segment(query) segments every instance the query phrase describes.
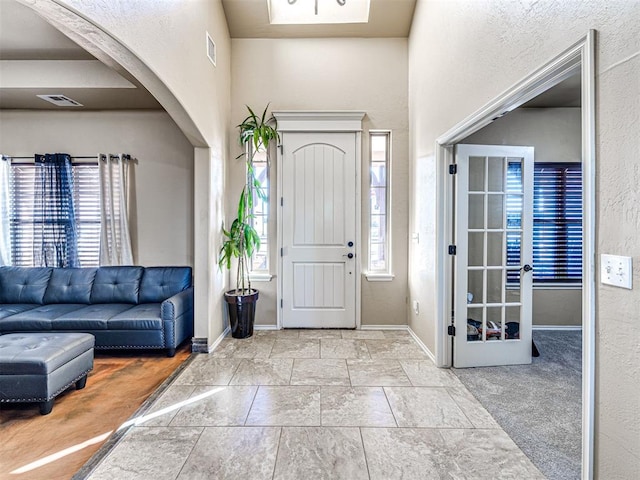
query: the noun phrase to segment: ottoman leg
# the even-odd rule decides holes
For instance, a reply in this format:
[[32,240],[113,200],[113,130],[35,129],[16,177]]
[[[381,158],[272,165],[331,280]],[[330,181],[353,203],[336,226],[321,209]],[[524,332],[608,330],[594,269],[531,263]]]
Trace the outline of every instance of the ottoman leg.
[[52,410],[54,402],[54,399],[50,399],[49,401],[41,402],[39,404],[40,414],[43,415],[48,415]]
[[175,356],[176,350],[175,348],[171,348],[167,349],[167,357],[169,357],[171,358]]
[[87,380],[87,374],[80,379],[75,383],[76,390],[79,390],[85,388]]

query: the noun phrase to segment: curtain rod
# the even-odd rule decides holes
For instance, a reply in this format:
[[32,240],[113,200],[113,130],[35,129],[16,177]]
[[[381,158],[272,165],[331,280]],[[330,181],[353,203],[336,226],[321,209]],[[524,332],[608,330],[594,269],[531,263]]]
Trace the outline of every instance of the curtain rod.
[[[35,159],[35,155],[31,156],[18,156],[4,155],[7,157],[13,160],[13,159],[20,160],[33,160]],[[92,155],[94,156],[69,156],[73,159],[93,159],[97,160],[99,156],[95,155]]]
[[[11,159],[25,160],[28,159],[34,159],[36,155],[28,156],[20,156],[2,155]],[[68,155],[73,159],[95,159],[97,160],[99,156],[98,155],[84,156],[78,156]],[[126,158],[131,158],[131,154],[121,154]],[[107,154],[112,157],[119,156],[118,154]],[[102,155],[107,155],[105,154],[99,154]]]
[[[24,164],[28,163],[35,162],[35,155],[31,156],[19,156],[3,155],[1,160],[9,159],[13,162],[15,160],[22,160],[22,162],[15,162]],[[98,164],[99,155],[81,156],[73,156],[69,155],[72,161],[77,160],[93,160],[96,162],[77,162],[80,163],[92,163]],[[127,160],[133,161],[135,159],[129,154],[121,154]],[[118,154],[108,154],[111,157],[118,157]],[[100,156],[107,155],[107,154],[100,154]],[[137,164],[137,158],[136,161]]]

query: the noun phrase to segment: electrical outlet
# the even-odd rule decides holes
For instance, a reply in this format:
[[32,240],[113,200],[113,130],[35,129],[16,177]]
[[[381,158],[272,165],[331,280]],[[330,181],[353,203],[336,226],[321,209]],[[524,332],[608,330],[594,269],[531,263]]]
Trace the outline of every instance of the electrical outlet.
[[419,313],[419,305],[418,301],[413,301],[413,309],[416,315],[420,314]]
[[601,283],[628,289],[632,289],[632,276],[633,272],[632,267],[632,257],[601,254]]
[[417,232],[413,232],[411,235],[411,239],[413,243],[419,243],[419,233]]

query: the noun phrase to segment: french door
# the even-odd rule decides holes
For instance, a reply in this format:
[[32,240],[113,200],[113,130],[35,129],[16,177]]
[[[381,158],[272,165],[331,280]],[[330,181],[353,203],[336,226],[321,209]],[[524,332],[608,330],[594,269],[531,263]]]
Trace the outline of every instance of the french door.
[[454,314],[455,331],[453,363],[456,368],[531,363],[532,339],[532,271],[533,175],[534,147],[467,145],[456,145],[455,161],[458,169],[455,178],[455,207]]
[[286,328],[354,328],[356,324],[356,227],[356,179],[357,135],[353,133],[319,132],[287,132],[282,134],[282,184],[281,217],[282,239],[282,288],[281,297],[282,325]]

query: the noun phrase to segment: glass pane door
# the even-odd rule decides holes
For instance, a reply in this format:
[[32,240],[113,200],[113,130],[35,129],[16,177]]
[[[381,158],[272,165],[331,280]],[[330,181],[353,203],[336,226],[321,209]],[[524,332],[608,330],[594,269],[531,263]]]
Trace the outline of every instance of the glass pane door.
[[467,231],[469,258],[467,269],[467,314],[467,341],[475,342],[498,341],[518,341],[520,317],[520,247],[522,236],[522,207],[523,201],[522,158],[504,157],[475,157],[469,157],[468,227]]
[[[531,305],[531,274],[523,273],[522,266],[531,261],[530,234],[531,217],[525,218],[531,204],[532,180],[527,177],[530,163],[532,168],[533,152],[531,147],[479,146],[459,145],[456,158],[458,169],[456,184],[456,243],[457,247],[455,279],[455,313],[456,331],[466,334],[456,335],[454,358],[454,366],[469,366],[530,363],[530,344],[523,347],[512,345],[530,341]],[[528,294],[522,295],[523,282],[526,278]],[[527,191],[530,182],[531,194]]]

